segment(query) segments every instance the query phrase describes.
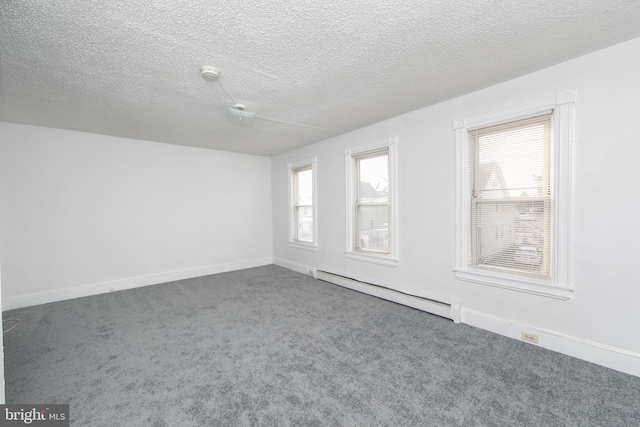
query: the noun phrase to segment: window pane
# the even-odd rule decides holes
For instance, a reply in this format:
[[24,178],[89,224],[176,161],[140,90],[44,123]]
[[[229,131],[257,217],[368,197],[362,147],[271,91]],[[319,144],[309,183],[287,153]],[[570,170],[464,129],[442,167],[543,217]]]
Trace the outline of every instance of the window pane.
[[293,186],[293,206],[291,207],[293,211],[292,238],[294,241],[314,243],[313,212],[314,195],[313,192],[313,166],[309,165],[293,170],[292,174]]
[[478,170],[476,172],[475,190],[479,197],[488,198],[521,197],[537,197],[549,195],[549,148],[550,116],[546,116],[544,120],[539,119],[533,123],[529,120],[525,120],[521,125],[512,125],[510,129],[505,126],[498,126],[477,131]]
[[305,170],[301,170],[296,173],[297,177],[297,204],[300,205],[311,206],[313,194],[312,171],[310,168]]
[[539,274],[548,274],[545,261],[545,231],[549,220],[544,207],[548,202],[542,201],[525,201],[496,202],[477,200],[475,209],[476,219],[476,235],[474,239],[478,265],[519,270]]
[[358,226],[357,233],[358,242],[357,247],[361,249],[388,252],[389,250],[389,210],[388,206],[361,206],[357,207]]
[[312,207],[308,206],[305,206],[296,208],[297,214],[297,239],[302,241],[313,242],[313,222]]
[[358,160],[359,187],[358,192],[358,200],[362,203],[372,203],[387,202],[389,197],[389,182],[388,153],[376,156],[363,158]]

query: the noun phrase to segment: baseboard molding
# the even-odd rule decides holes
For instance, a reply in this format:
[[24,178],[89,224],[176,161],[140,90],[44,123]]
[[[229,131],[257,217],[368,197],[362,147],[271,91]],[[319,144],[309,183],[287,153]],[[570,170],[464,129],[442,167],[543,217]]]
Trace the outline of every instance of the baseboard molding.
[[315,269],[299,263],[295,263],[291,261],[279,258],[273,258],[273,264],[291,270],[304,274],[313,275],[315,274]]
[[520,333],[525,332],[537,335],[539,339],[538,346],[619,371],[640,377],[640,353],[629,351],[599,343],[540,328],[484,313],[479,312],[461,307],[461,322],[481,329],[522,341]]
[[65,300],[123,290],[180,280],[227,272],[273,264],[273,258],[261,258],[230,263],[208,266],[199,268],[175,271],[152,275],[103,282],[80,286],[6,298],[2,298],[2,307],[3,311]]

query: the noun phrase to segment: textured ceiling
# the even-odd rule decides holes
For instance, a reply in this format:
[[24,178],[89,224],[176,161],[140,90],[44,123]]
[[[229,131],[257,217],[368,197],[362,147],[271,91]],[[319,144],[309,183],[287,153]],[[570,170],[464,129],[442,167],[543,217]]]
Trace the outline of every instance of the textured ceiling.
[[[0,121],[46,126],[161,142],[264,155],[274,155],[552,65],[583,54],[640,36],[640,0],[414,0],[346,2],[342,0],[224,0],[100,0],[0,0]],[[259,117],[252,128],[236,126],[226,121],[225,106],[242,103]],[[213,65],[221,71],[218,81],[205,81],[200,75],[201,65]]]

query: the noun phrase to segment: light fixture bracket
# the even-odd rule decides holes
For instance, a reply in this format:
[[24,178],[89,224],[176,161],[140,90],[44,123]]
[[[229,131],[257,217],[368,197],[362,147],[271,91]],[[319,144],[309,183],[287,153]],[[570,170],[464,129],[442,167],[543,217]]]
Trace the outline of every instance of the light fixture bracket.
[[219,76],[219,71],[216,67],[210,66],[206,66],[206,65],[201,67],[201,74],[204,79],[209,80],[216,80]]

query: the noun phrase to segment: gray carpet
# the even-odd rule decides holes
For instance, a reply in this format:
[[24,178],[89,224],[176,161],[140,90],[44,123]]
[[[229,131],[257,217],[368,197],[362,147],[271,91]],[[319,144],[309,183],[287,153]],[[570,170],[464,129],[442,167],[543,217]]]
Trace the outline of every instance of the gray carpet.
[[268,266],[4,312],[4,317],[20,317],[19,325],[5,335],[5,350],[7,403],[70,403],[72,425],[85,426],[640,426],[640,379],[556,353],[349,290],[274,266]]

